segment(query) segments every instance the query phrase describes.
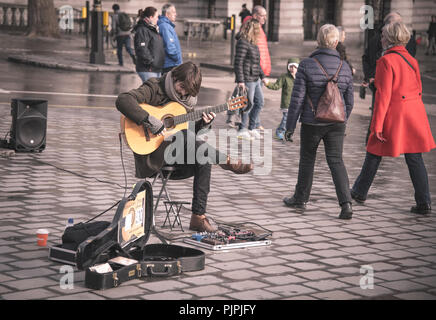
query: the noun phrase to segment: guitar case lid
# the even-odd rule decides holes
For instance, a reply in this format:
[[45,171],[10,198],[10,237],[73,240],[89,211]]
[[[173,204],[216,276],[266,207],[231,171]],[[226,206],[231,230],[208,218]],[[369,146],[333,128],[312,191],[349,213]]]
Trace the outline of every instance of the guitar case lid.
[[152,224],[153,214],[153,196],[151,184],[147,181],[141,181],[136,183],[130,195],[122,199],[119,204],[111,224],[104,230],[97,235],[90,237],[80,244],[76,252],[76,266],[80,271],[89,267],[117,256],[128,256],[128,252],[135,248],[143,248],[149,239]]

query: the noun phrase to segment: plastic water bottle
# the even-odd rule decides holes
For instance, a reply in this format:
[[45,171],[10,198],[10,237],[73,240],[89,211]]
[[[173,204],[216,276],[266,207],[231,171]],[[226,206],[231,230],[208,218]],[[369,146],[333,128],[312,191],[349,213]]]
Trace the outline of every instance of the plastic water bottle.
[[72,227],[74,224],[74,219],[72,218],[68,218],[67,225],[66,223],[66,227],[65,229],[69,227]]

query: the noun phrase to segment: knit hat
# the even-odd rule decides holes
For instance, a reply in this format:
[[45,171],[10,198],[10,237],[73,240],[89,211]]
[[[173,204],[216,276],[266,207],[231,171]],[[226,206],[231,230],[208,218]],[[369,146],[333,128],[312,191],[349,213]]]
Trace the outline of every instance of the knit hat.
[[289,70],[290,66],[296,66],[294,67],[298,68],[300,60],[299,58],[291,58],[289,59],[288,60],[287,67]]

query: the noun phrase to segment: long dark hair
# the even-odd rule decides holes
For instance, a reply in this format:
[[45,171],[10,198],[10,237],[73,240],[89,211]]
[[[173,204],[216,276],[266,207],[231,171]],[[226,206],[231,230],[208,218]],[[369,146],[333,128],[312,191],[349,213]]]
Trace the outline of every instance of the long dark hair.
[[158,10],[154,7],[148,7],[144,9],[141,13],[141,18],[152,17],[154,16],[157,11]]

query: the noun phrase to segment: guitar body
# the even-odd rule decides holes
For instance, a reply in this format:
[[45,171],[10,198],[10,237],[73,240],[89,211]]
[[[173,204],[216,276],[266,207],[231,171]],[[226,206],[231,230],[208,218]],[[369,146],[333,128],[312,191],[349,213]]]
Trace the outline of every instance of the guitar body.
[[[145,155],[152,153],[161,145],[165,138],[171,136],[180,131],[188,128],[188,122],[182,123],[172,127],[166,127],[166,131],[164,135],[153,135],[148,129],[149,137],[148,141],[143,126],[138,126],[136,123],[122,115],[120,120],[121,130],[125,138],[127,143],[134,153]],[[157,106],[157,107],[146,104],[140,104],[140,106],[152,116],[163,121],[166,119],[181,115],[186,114],[186,109],[180,104],[176,102],[171,102],[163,106]]]

